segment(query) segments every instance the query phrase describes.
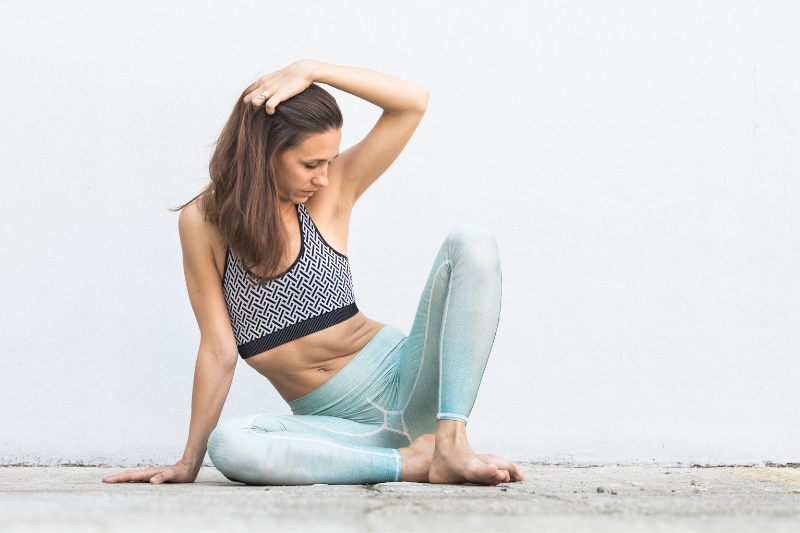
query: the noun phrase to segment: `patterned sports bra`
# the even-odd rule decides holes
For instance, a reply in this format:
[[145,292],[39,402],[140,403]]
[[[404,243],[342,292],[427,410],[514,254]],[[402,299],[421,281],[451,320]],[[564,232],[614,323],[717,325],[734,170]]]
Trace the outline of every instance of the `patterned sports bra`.
[[297,259],[286,271],[263,287],[251,284],[255,282],[255,276],[244,267],[238,254],[227,248],[222,284],[231,324],[240,356],[245,359],[296,339],[345,321],[358,313],[353,290],[353,282],[348,258],[330,247],[321,235],[301,202],[297,207],[301,233],[301,247]]

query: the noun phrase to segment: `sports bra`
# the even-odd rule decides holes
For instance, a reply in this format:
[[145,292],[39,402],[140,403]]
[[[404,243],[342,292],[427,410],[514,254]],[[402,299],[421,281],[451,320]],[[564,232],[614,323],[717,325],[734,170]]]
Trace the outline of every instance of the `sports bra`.
[[301,248],[298,256],[292,265],[276,279],[269,282],[263,287],[255,286],[255,276],[244,267],[240,257],[227,247],[222,284],[225,301],[240,356],[244,359],[347,320],[358,313],[353,290],[353,281],[348,258],[335,250],[324,240],[306,210],[304,204],[296,204],[301,234]]

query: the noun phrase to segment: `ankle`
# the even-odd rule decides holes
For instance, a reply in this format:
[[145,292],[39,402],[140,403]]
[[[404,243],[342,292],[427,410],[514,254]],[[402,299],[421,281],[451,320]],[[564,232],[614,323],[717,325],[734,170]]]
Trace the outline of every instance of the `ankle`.
[[428,482],[428,472],[430,468],[430,459],[424,456],[424,454],[409,447],[410,448],[402,448],[398,450],[401,456],[402,466],[400,481],[417,482]]
[[467,443],[466,428],[463,422],[446,419],[441,419],[437,421],[435,437],[436,447],[446,446],[452,446]]

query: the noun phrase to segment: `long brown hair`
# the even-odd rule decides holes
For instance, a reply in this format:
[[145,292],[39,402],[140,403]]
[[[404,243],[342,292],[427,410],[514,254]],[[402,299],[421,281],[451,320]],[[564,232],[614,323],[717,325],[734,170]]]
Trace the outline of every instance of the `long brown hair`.
[[[342,114],[333,96],[313,82],[307,89],[278,104],[273,115],[267,114],[263,106],[257,107],[244,103],[243,98],[256,87],[249,86],[239,98],[217,141],[209,164],[210,182],[204,190],[187,203],[169,210],[179,211],[199,198],[205,213],[205,219],[215,224],[226,244],[239,256],[261,286],[278,277],[281,260],[288,250],[289,236],[282,220],[275,173],[275,160],[279,154],[300,144],[311,135],[341,128],[343,123]],[[263,272],[275,274],[263,276],[253,273],[254,267],[261,267]]]

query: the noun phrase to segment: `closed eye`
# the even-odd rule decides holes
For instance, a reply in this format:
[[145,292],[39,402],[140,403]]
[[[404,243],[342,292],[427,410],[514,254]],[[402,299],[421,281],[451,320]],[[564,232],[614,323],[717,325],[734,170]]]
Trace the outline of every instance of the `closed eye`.
[[[319,163],[325,161],[320,159],[321,160],[317,160],[317,164],[313,165],[313,166],[306,163],[303,164],[309,169],[313,169],[317,167]],[[340,154],[341,153],[337,153],[337,155],[332,158],[328,163],[331,164]]]

